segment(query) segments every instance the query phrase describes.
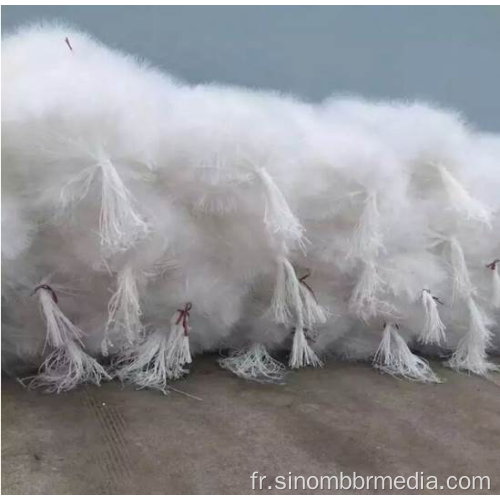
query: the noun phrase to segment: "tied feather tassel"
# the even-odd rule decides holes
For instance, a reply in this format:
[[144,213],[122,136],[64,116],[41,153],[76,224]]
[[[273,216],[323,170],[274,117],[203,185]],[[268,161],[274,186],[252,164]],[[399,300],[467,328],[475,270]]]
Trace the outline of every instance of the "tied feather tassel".
[[100,364],[84,351],[82,342],[83,332],[70,321],[59,308],[57,296],[52,288],[45,283],[35,288],[35,292],[38,296],[42,313],[47,326],[46,344],[54,349],[44,361],[39,370],[39,374],[30,381],[30,388],[46,387],[48,392],[60,392],[67,391],[82,383],[89,382],[100,385],[101,380],[111,378]]
[[362,263],[363,269],[351,295],[349,306],[354,313],[364,321],[383,312],[388,314],[392,309],[389,305],[377,297],[378,293],[382,290],[384,283],[377,272],[376,259],[383,247],[383,240],[380,228],[380,214],[378,208],[377,194],[373,192],[367,195],[363,211],[355,229],[352,241],[352,247],[348,254],[350,258],[359,259]]
[[80,384],[89,382],[99,386],[102,380],[110,380],[111,376],[106,371],[98,362],[82,350],[81,346],[77,341],[69,340],[64,346],[54,350],[53,352],[49,354],[40,367],[39,374],[32,379],[28,387],[32,388],[45,387],[47,392],[53,392],[58,393],[68,391],[74,388]]
[[486,375],[488,371],[497,369],[495,365],[487,361],[487,349],[489,345],[492,334],[488,328],[490,321],[477,305],[474,299],[476,294],[476,290],[471,281],[464,255],[461,247],[458,241],[454,238],[450,241],[451,245],[451,251],[452,265],[454,272],[454,291],[466,302],[469,316],[469,325],[468,330],[464,337],[462,338],[447,364],[451,368],[457,370],[462,370],[481,375]]
[[425,324],[419,338],[424,344],[440,344],[445,338],[445,332],[446,328],[440,318],[439,311],[437,305],[437,299],[433,297],[429,290],[423,290],[422,295],[422,302],[425,313]]
[[167,346],[166,360],[167,368],[170,373],[170,378],[175,379],[180,378],[188,372],[183,368],[185,364],[190,364],[192,360],[189,343],[189,313],[192,307],[192,303],[187,303],[184,309],[180,310],[172,317],[171,324],[170,333]]
[[319,304],[316,299],[312,290],[305,281],[309,276],[309,274],[298,280],[295,270],[287,258],[280,258],[278,268],[278,275],[272,301],[272,311],[277,322],[283,324],[289,324],[300,315],[303,319],[304,323],[307,327],[311,327],[315,324],[319,323],[324,324],[327,319],[325,311]]
[[117,363],[118,367],[116,371],[117,377],[123,382],[129,382],[137,385],[140,389],[145,388],[150,388],[158,390],[165,394],[169,393],[168,388],[167,380],[171,378],[171,374],[167,364],[166,354],[167,352],[168,336],[162,331],[154,331],[137,344],[126,348],[121,354],[120,358]]
[[300,284],[300,293],[303,309],[304,323],[310,327],[311,327],[315,324],[324,324],[327,320],[327,315],[323,307],[319,304],[311,287],[307,284],[306,279],[310,276],[310,272],[298,280]]
[[125,349],[118,360],[116,372],[117,377],[124,382],[130,382],[141,388],[151,388],[159,390],[165,394],[169,392],[168,380],[177,380],[187,373],[184,365],[192,362],[189,345],[189,313],[192,306],[189,302],[183,310],[179,310],[172,316],[169,336],[162,331],[154,331],[139,342]]
[[105,338],[102,345],[103,356],[108,354],[108,345],[113,346],[109,339],[109,334],[112,329],[118,330],[124,333],[129,343],[133,343],[142,332],[143,328],[141,321],[142,312],[140,304],[136,276],[131,266],[127,264],[118,275],[118,285],[117,290],[112,296],[108,306],[108,319],[105,331]]
[[481,202],[473,198],[456,178],[451,174],[447,168],[440,164],[436,165],[439,172],[450,203],[456,211],[463,214],[466,218],[490,225],[491,214],[490,213]]
[[408,346],[397,330],[397,325],[387,323],[384,328],[382,340],[374,357],[373,364],[377,369],[396,377],[400,376],[412,380],[428,383],[432,382],[436,383],[440,382],[439,378],[433,372],[426,361],[412,353]]
[[[281,258],[278,268],[278,277],[274,293],[272,304],[275,319],[280,323],[285,324],[289,324],[295,322],[295,329],[294,338],[290,360],[290,366],[293,368],[298,368],[309,365],[321,367],[322,363],[309,345],[304,334],[304,320],[309,321],[316,320],[324,316],[324,313],[317,303],[313,303],[309,296],[309,310],[304,303],[303,297],[306,292],[303,286],[297,277],[294,269],[291,263],[285,258]],[[307,327],[311,328],[313,323],[306,323]]]
[[497,370],[496,365],[487,361],[487,349],[490,344],[492,333],[488,328],[490,321],[471,297],[467,302],[469,313],[469,326],[466,335],[462,338],[447,365],[456,370],[462,370],[484,376],[490,371]]
[[134,208],[134,201],[132,195],[123,182],[112,162],[108,158],[103,158],[100,163],[102,175],[102,195],[100,219],[101,242],[103,246],[114,252],[122,251],[132,246],[137,239],[148,233],[148,226],[137,213]]
[[69,341],[74,341],[81,342],[82,331],[73,324],[64,314],[58,306],[58,299],[54,289],[45,283],[36,287],[33,293],[38,295],[39,302],[41,311],[46,323],[47,328],[46,339],[46,344],[57,349],[64,346]]
[[230,371],[239,377],[248,380],[260,382],[272,382],[276,383],[282,381],[285,371],[285,366],[271,357],[266,348],[263,344],[257,343],[248,348],[236,351],[230,356],[219,360],[219,364],[222,368]]
[[383,242],[380,227],[380,214],[378,208],[377,196],[376,193],[369,193],[366,199],[362,214],[355,228],[352,241],[352,247],[349,253],[350,258],[360,258],[364,260],[373,259],[378,255],[383,246]]
[[285,257],[280,257],[278,260],[276,284],[274,290],[271,307],[275,320],[281,324],[288,324],[292,322],[296,311],[302,310],[302,305],[300,297],[300,283],[293,267],[289,260]]
[[392,310],[391,306],[380,299],[376,296],[383,289],[384,283],[378,274],[375,262],[371,261],[364,262],[364,267],[351,295],[349,302],[349,307],[353,313],[365,321],[383,312],[388,313]]
[[491,273],[492,283],[492,305],[496,308],[500,308],[500,272],[499,274],[500,259],[496,259],[491,263],[485,266],[490,269]]
[[322,367],[323,364],[309,344],[305,335],[304,328],[302,324],[299,321],[294,332],[292,349],[289,361],[289,366],[294,369],[297,369],[305,366]]
[[454,294],[462,298],[466,299],[475,294],[476,290],[471,281],[463,250],[460,244],[456,238],[450,238],[451,259],[451,263],[453,271],[453,284]]
[[[148,226],[134,208],[134,200],[132,194],[125,185],[112,161],[102,154],[97,164],[85,169],[65,186],[61,193],[61,198],[64,205],[76,198],[78,203],[85,198],[96,176],[100,171],[101,177],[101,205],[99,219],[99,225],[101,240],[101,246],[110,253],[115,253],[124,251],[131,247],[137,239],[145,236],[149,231]],[[75,196],[74,190],[80,185],[81,192],[79,196]]]
[[257,177],[264,188],[265,194],[265,204],[264,221],[267,228],[271,235],[277,235],[282,241],[289,242],[296,242],[301,246],[303,241],[303,227],[293,213],[288,203],[283,194],[265,168],[259,167],[255,169]]
[[[289,366],[294,369],[297,369],[306,366],[321,367],[322,363],[314,351],[310,346],[305,335],[304,314],[304,305],[301,298],[301,292],[304,288],[295,275],[296,284],[291,291],[293,296],[293,302],[296,306],[295,315],[295,329],[293,337],[293,343],[289,361]],[[307,324],[307,328],[312,328],[313,324]]]

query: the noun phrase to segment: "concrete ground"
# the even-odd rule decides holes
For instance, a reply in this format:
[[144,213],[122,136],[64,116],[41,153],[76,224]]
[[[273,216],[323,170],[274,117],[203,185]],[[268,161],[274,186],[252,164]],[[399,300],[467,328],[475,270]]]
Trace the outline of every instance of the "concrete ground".
[[[220,369],[211,356],[197,360],[190,376],[174,386],[200,398],[202,402],[175,392],[167,397],[152,391],[139,391],[111,382],[100,387],[83,387],[64,395],[50,395],[27,391],[15,381],[4,379],[2,391],[2,494],[122,494],[252,493],[251,475],[255,470],[268,477],[263,483],[265,493],[280,493],[267,488],[277,475],[328,476],[343,474],[409,476],[418,472],[436,476],[441,486],[448,476],[489,475],[491,480],[491,492],[500,493],[500,373],[490,380],[454,373],[434,364],[436,371],[448,380],[439,386],[404,382],[376,372],[368,366],[331,362],[322,370],[307,369],[289,374],[286,385],[266,385],[245,382]],[[446,488],[436,493],[448,493]]]

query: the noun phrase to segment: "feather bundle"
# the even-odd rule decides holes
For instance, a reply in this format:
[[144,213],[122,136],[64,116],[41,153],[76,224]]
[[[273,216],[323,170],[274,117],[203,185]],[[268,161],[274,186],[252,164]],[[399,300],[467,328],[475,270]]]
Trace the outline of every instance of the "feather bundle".
[[[85,34],[59,26],[44,25],[25,28],[5,38],[2,45],[3,272],[2,277],[4,367],[22,362],[37,363],[41,371],[33,383],[59,392],[86,382],[98,383],[113,376],[137,386],[169,391],[169,381],[183,377],[200,352],[230,350],[219,364],[244,379],[281,381],[285,368],[268,353],[286,350],[290,368],[319,367],[330,357],[372,361],[377,368],[392,375],[422,382],[438,382],[426,361],[411,351],[418,342],[432,353],[448,358],[449,367],[484,376],[496,368],[487,356],[499,350],[500,281],[497,258],[500,253],[500,136],[473,131],[457,114],[420,103],[377,103],[356,99],[331,98],[314,105],[287,96],[214,85],[189,86],[126,55],[109,49]],[[385,322],[382,339],[375,332]]]

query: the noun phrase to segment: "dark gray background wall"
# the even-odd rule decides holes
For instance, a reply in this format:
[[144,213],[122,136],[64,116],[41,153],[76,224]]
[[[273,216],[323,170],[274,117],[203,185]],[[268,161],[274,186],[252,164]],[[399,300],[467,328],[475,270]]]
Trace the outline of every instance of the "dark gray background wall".
[[486,130],[500,131],[500,7],[212,7],[14,6],[3,6],[2,11],[2,29],[4,33],[23,23],[45,19],[61,19],[91,32],[106,43],[145,57],[179,77],[191,82],[215,81],[261,88],[273,88],[293,93],[305,99],[317,101],[332,93],[351,93],[376,98],[419,98],[443,105],[460,109],[471,122]]

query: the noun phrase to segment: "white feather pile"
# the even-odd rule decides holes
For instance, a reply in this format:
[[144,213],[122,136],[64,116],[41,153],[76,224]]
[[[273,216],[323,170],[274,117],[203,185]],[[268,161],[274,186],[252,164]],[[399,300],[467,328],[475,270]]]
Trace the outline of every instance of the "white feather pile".
[[285,372],[285,366],[271,357],[264,345],[257,343],[247,348],[234,351],[230,356],[219,359],[219,365],[223,368],[228,370],[240,377],[248,380],[264,382],[278,382],[282,380]]
[[[16,370],[23,361],[41,367],[32,385],[59,391],[116,376],[124,382],[169,392],[168,382],[186,375],[197,354],[229,349],[231,355],[222,357],[221,366],[246,379],[280,381],[285,369],[268,352],[288,351],[290,368],[319,367],[332,355],[351,360],[373,360],[374,366],[391,375],[424,382],[438,382],[426,361],[412,353],[414,347],[445,357],[452,368],[485,376],[496,367],[487,356],[499,350],[500,259],[500,136],[471,130],[457,114],[418,103],[373,103],[357,99],[330,99],[314,106],[277,94],[211,85],[190,86],[161,73],[127,55],[106,48],[86,34],[59,26],[32,26],[4,38],[2,45],[2,264],[3,334],[4,368]],[[375,333],[385,323],[382,338]]]

